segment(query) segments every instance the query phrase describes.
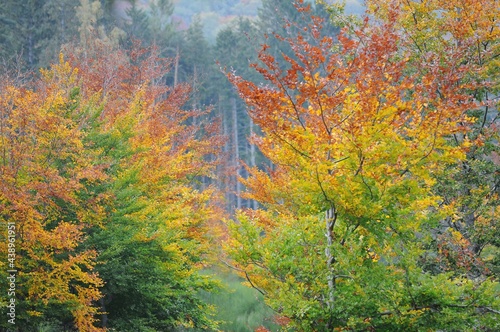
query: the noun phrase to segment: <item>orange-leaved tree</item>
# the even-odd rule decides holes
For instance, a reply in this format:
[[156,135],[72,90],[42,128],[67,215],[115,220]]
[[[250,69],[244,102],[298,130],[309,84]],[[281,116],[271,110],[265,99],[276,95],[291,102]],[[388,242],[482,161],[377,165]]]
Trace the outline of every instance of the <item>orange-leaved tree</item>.
[[[135,47],[129,52],[114,48],[104,41],[96,40],[91,52],[70,54],[68,63],[63,58],[49,70],[42,70],[42,77],[29,88],[6,83],[1,95],[1,220],[4,225],[2,247],[3,280],[15,288],[1,296],[3,304],[15,299],[15,324],[3,321],[4,327],[25,331],[38,328],[75,329],[82,331],[97,331],[113,328],[124,331],[176,329],[180,326],[205,328],[217,326],[210,316],[212,309],[198,297],[199,290],[212,290],[218,284],[198,272],[208,263],[214,233],[222,211],[214,203],[219,195],[213,187],[202,184],[201,177],[212,178],[217,159],[216,154],[222,142],[216,123],[203,118],[207,110],[185,110],[183,106],[188,98],[189,86],[168,87],[163,82],[171,60],[159,58],[154,51]],[[15,273],[15,283],[5,277]],[[190,119],[196,114],[196,124]],[[15,256],[7,255],[15,250]]]
[[[386,331],[459,328],[490,325],[499,304],[495,294],[496,283],[490,280],[478,282],[448,273],[429,274],[419,264],[419,257],[426,255],[426,245],[433,240],[431,231],[439,221],[454,213],[454,208],[433,191],[437,176],[446,173],[447,166],[464,159],[471,143],[466,138],[459,144],[449,142],[453,135],[461,135],[474,121],[466,112],[479,106],[467,92],[473,84],[462,79],[467,74],[460,62],[449,66],[445,59],[424,59],[425,70],[416,73],[411,70],[412,55],[407,48],[401,47],[402,35],[397,23],[398,7],[389,7],[386,22],[366,18],[360,26],[346,28],[335,38],[321,35],[321,21],[314,17],[312,26],[302,27],[303,34],[292,38],[283,37],[295,53],[291,56],[283,55],[289,66],[280,68],[264,46],[260,55],[261,65],[253,66],[268,80],[266,85],[256,85],[233,74],[228,75],[246,102],[251,118],[262,129],[262,136],[253,136],[253,141],[274,166],[267,171],[250,167],[250,177],[242,180],[248,190],[247,196],[260,202],[264,208],[256,211],[240,211],[237,223],[230,223],[231,235],[226,248],[237,269],[245,276],[250,284],[266,296],[268,303],[300,330],[315,331],[378,329]],[[297,7],[304,15],[308,15],[307,8]]]
[[60,63],[42,71],[42,77],[34,82],[35,87],[18,86],[8,81],[4,81],[0,95],[0,187],[0,200],[2,231],[1,251],[2,255],[2,285],[8,284],[1,296],[4,318],[1,323],[4,328],[27,330],[36,326],[41,322],[55,319],[74,326],[82,331],[99,331],[93,325],[98,309],[92,304],[102,296],[99,290],[103,282],[94,271],[96,252],[90,249],[82,250],[81,245],[85,238],[85,230],[101,221],[103,216],[100,197],[86,200],[88,185],[102,180],[106,177],[93,162],[95,157],[86,145],[84,134],[79,127],[87,120],[74,99],[77,73],[61,59]]
[[[433,62],[436,68],[447,67],[462,71],[461,84],[468,84],[467,93],[481,106],[468,112],[470,116],[476,119],[475,123],[465,135],[454,135],[453,140],[460,144],[465,140],[470,140],[471,146],[467,151],[467,158],[449,166],[446,176],[436,178],[438,182],[436,190],[448,204],[454,204],[457,212],[451,217],[443,220],[436,243],[438,255],[427,257],[426,262],[430,270],[453,270],[460,274],[464,272],[472,278],[487,278],[493,275],[498,279],[499,267],[499,244],[500,228],[498,222],[499,213],[500,149],[498,142],[498,113],[500,85],[498,80],[500,43],[500,6],[496,0],[474,1],[450,1],[433,0],[424,2],[414,1],[394,1],[390,6],[397,6],[399,10],[395,18],[398,29],[404,31],[400,46],[407,49],[412,55],[409,68],[416,76],[429,70]],[[371,13],[383,20],[388,20],[389,4],[383,1],[372,0],[367,3]]]

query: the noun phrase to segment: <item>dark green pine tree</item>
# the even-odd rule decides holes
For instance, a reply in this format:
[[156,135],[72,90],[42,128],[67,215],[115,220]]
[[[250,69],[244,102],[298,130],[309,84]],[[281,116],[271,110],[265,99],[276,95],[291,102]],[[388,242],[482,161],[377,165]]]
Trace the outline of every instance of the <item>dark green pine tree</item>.
[[215,70],[215,62],[212,48],[208,43],[203,34],[203,26],[198,17],[195,17],[191,25],[185,32],[183,36],[184,41],[180,45],[180,67],[182,75],[181,80],[186,81],[192,86],[191,101],[187,104],[194,109],[214,104],[215,100],[210,94],[210,79],[213,75]]
[[150,19],[149,15],[142,9],[137,6],[135,2],[132,2],[131,6],[126,12],[128,19],[126,23],[123,26],[124,31],[127,33],[127,41],[131,38],[140,39],[145,45],[152,44],[152,37]]
[[42,29],[47,31],[39,46],[39,66],[45,67],[54,62],[57,58],[61,48],[61,46],[72,41],[78,33],[78,28],[77,21],[75,17],[75,1],[71,0],[53,0],[51,1],[44,1],[43,10],[45,14],[45,18],[42,22],[43,26]]
[[20,43],[20,39],[15,38],[15,34],[13,34],[16,24],[16,17],[14,14],[14,1],[2,1],[0,4],[0,58],[4,61],[9,58],[14,54],[18,52],[21,47]]
[[[261,38],[263,37],[262,42],[270,46],[271,54],[277,59],[282,59],[281,54],[285,54],[290,57],[293,53],[289,45],[284,41],[276,37],[296,36],[298,32],[298,28],[293,24],[301,21],[300,14],[297,10],[294,4],[294,0],[262,0],[262,6],[258,11],[258,19],[257,23]],[[283,60],[282,64],[286,64]]]
[[0,57],[7,60],[20,57],[24,65],[24,69],[34,69],[45,66],[54,61],[62,45],[72,39],[76,32],[75,7],[74,1],[68,0],[58,0],[46,1],[40,0],[16,1],[7,0],[0,2]]
[[40,43],[44,38],[44,31],[41,29],[43,17],[43,7],[44,1],[38,0],[20,1],[3,1],[2,7],[1,20],[6,23],[2,29],[2,45],[0,48],[3,57],[8,57],[18,55],[22,55],[22,59],[26,67],[33,69],[38,65]]
[[137,5],[137,1],[131,1],[131,6],[126,12],[127,18],[118,23],[128,36],[124,40],[124,46],[130,49],[132,40],[139,40],[143,46],[148,46],[155,45],[159,50],[162,56],[172,57],[176,56],[176,46],[178,42],[172,17],[174,7],[170,0],[151,1],[148,9],[144,9]]

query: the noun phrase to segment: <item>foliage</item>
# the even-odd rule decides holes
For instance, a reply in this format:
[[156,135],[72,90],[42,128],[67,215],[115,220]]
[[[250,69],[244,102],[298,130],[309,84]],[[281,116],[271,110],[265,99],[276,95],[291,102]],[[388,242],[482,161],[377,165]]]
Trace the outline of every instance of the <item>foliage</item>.
[[107,220],[102,229],[94,229],[89,245],[99,252],[97,270],[105,282],[101,307],[108,313],[102,317],[103,325],[123,331],[138,331],[171,329],[179,325],[197,327],[210,327],[214,324],[209,318],[210,308],[201,302],[196,293],[201,289],[209,291],[217,286],[209,278],[199,275],[198,270],[202,268],[210,247],[209,238],[219,211],[208,204],[217,197],[213,187],[197,190],[194,182],[198,176],[211,176],[215,161],[206,158],[213,155],[220,144],[216,124],[201,123],[189,125],[188,119],[196,112],[183,110],[182,105],[187,100],[189,88],[183,84],[173,88],[159,84],[170,66],[169,61],[157,57],[156,53],[137,48],[128,53],[116,49],[112,58],[106,45],[96,46],[97,51],[95,59],[73,58],[74,63],[82,73],[82,94],[99,106],[99,119],[89,138],[93,142],[110,180],[99,189],[113,199],[108,206]]
[[[282,68],[288,65],[288,62],[283,60],[282,55],[283,54],[289,57],[293,57],[294,53],[289,44],[281,38],[284,36],[297,36],[301,31],[303,27],[311,24],[311,15],[305,14],[303,11],[297,10],[297,6],[301,6],[309,8],[310,12],[319,17],[326,18],[328,14],[326,10],[325,4],[320,1],[315,1],[273,0],[263,0],[261,6],[258,11],[258,17],[257,24],[260,34],[261,43],[265,43],[269,45],[269,54],[275,57],[275,58]],[[324,21],[323,29],[321,31],[322,34],[332,36],[338,33],[338,28],[329,21]]]
[[[174,25],[171,18],[174,9],[170,0],[156,0],[150,2],[148,10],[143,9],[139,7],[136,1],[132,1],[130,8],[126,10],[127,19],[123,21],[123,26],[128,38],[123,39],[125,44],[130,43],[130,39],[138,39],[142,41],[144,45],[154,45],[158,47],[163,56],[170,54],[169,50],[170,44],[174,36]],[[128,49],[132,45],[128,45]]]
[[[214,188],[197,189],[196,180],[198,176],[212,176],[217,161],[213,157],[221,143],[215,123],[188,124],[195,112],[182,110],[183,103],[187,100],[189,87],[183,84],[173,88],[158,84],[169,67],[169,62],[141,48],[126,53],[111,46],[103,39],[95,41],[91,53],[76,47],[70,64],[61,58],[60,64],[42,73],[44,78],[36,82],[36,89],[19,88],[8,83],[2,93],[2,224],[15,223],[17,262],[19,272],[16,292],[19,328],[29,330],[42,323],[62,327],[74,326],[82,331],[98,331],[96,315],[102,309],[100,325],[126,331],[171,329],[180,325],[203,328],[216,326],[210,318],[211,308],[202,302],[197,295],[200,289],[209,291],[218,286],[207,276],[202,276],[197,272],[206,264],[220,211],[215,204],[209,205],[218,197]],[[7,226],[3,230],[2,253],[7,254]],[[8,271],[3,268],[4,281]]]
[[60,47],[74,38],[77,31],[77,20],[75,20],[75,1],[67,0],[41,1],[36,0],[19,2],[15,1],[3,1],[0,5],[0,55],[2,59],[3,65],[10,65],[14,61],[20,59],[25,70],[34,70],[40,67],[48,67],[51,63],[56,62]]
[[[447,172],[449,176],[438,178],[436,190],[448,204],[456,205],[456,214],[444,221],[435,242],[437,257],[425,261],[431,269],[450,270],[459,273],[467,273],[472,277],[488,277],[493,273],[498,281],[498,263],[493,257],[498,251],[498,188],[499,152],[498,137],[498,95],[500,86],[498,84],[498,60],[500,28],[496,22],[500,15],[500,10],[496,1],[483,1],[479,7],[475,2],[440,1],[427,1],[425,6],[414,2],[395,2],[400,9],[396,20],[399,27],[405,31],[405,39],[401,45],[412,52],[412,70],[418,73],[419,58],[423,57],[428,61],[441,62],[446,59],[448,67],[457,68],[461,63],[467,72],[462,78],[461,84],[467,85],[469,95],[479,102],[481,107],[470,111],[469,115],[476,119],[475,123],[465,135],[454,135],[453,140],[460,144],[468,140],[472,146],[467,150],[467,159],[450,166]],[[373,13],[387,20],[388,4],[372,0],[369,4]]]
[[[20,331],[105,330],[127,331],[275,329],[270,323],[261,325],[265,309],[254,293],[226,275],[221,283],[202,272],[219,253],[219,221],[225,213],[232,218],[225,248],[246,283],[261,292],[276,314],[275,321],[286,329],[323,331],[342,330],[423,331],[498,330],[500,253],[498,217],[500,158],[498,130],[499,7],[497,0],[471,1],[396,1],[367,0],[367,19],[342,15],[342,6],[325,1],[263,1],[258,11],[256,0],[201,1],[161,0],[145,2],[51,0],[7,1],[0,2],[0,56],[2,60],[0,87],[0,214],[1,288],[8,289],[9,235],[16,235],[16,328]],[[205,11],[185,30],[177,21],[201,9]],[[27,70],[46,66],[57,63],[28,80]],[[55,59],[61,45],[70,62]],[[4,317],[7,294],[0,294]],[[227,281],[235,293],[219,287]],[[230,72],[230,84],[219,68]],[[257,44],[265,43],[258,59]],[[1,328],[13,328],[2,320]],[[2,75],[5,68],[15,75]]]
[[[81,246],[86,237],[86,230],[102,220],[98,196],[92,201],[85,200],[90,186],[106,177],[93,162],[93,155],[80,128],[86,122],[86,116],[73,98],[72,89],[76,86],[77,72],[61,59],[60,63],[43,72],[35,90],[6,83],[2,89],[1,100],[1,201],[2,241],[2,285],[7,279],[8,270],[17,270],[15,295],[17,303],[16,327],[26,331],[45,317],[53,317],[65,323],[73,319],[76,327],[83,331],[99,331],[93,325],[98,308],[92,305],[101,295],[102,280],[94,271],[96,252],[90,248],[85,250]],[[15,224],[15,259],[7,262],[7,223]],[[1,296],[4,305],[8,299],[5,291]],[[4,318],[6,308],[3,304]]]
[[[283,70],[265,44],[259,58],[265,66],[254,66],[267,80],[268,85],[256,85],[233,74],[229,76],[248,105],[251,116],[264,135],[252,138],[264,155],[273,162],[273,169],[267,173],[255,168],[248,169],[252,177],[242,182],[250,189],[246,196],[260,202],[266,209],[259,211],[241,211],[237,217],[239,223],[229,223],[232,238],[227,242],[226,249],[252,285],[266,295],[271,306],[293,320],[291,324],[300,330],[365,329],[401,330],[456,329],[494,326],[498,307],[498,284],[490,279],[469,279],[462,273],[426,273],[418,259],[425,254],[427,244],[433,241],[432,231],[438,222],[453,215],[456,209],[433,190],[438,178],[445,178],[449,166],[464,160],[472,142],[468,139],[452,144],[449,137],[462,136],[475,119],[466,112],[478,108],[467,92],[477,86],[466,80],[470,67],[453,59],[439,58],[424,59],[417,67],[410,51],[403,46],[405,41],[396,22],[399,8],[390,8],[385,22],[367,20],[358,28],[344,29],[335,45],[332,37],[321,37],[320,19],[312,18],[313,24],[303,29],[307,36],[285,38],[294,54],[283,58],[289,63]],[[419,68],[418,74],[408,68]]]

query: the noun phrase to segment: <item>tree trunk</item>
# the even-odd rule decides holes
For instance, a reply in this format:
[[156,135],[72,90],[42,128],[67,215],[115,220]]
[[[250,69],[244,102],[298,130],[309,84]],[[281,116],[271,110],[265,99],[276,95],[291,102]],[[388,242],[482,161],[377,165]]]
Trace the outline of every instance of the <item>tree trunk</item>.
[[197,70],[196,63],[193,67],[193,82],[191,87],[192,89],[192,108],[195,113],[195,115],[193,117],[193,125],[196,126],[198,121],[196,111],[197,113],[197,105],[198,107],[197,98],[197,90],[196,92],[197,86]]
[[[327,278],[328,284],[328,297],[327,302],[328,310],[330,314],[333,312],[335,299],[335,286],[336,281],[334,269],[333,265],[335,261],[333,254],[331,251],[333,243],[334,235],[334,228],[337,217],[337,214],[334,206],[330,206],[332,207],[326,211],[325,216],[327,245],[325,249],[325,253],[328,272]],[[327,329],[331,331],[331,321],[332,317],[330,316],[327,321]]]
[[[221,169],[221,173],[219,178],[221,189],[224,194],[226,205],[226,211],[232,212],[232,207],[231,196],[228,190],[228,170],[229,163],[228,159],[224,159],[226,160],[220,165]],[[219,93],[218,97],[218,101],[219,113],[221,117],[222,121],[223,137],[228,139],[229,135],[229,129],[228,118],[226,114],[225,110],[222,104],[223,99]],[[229,140],[225,138],[224,149],[224,156],[229,156],[230,150]]]
[[234,154],[234,162],[236,182],[236,208],[239,209],[241,208],[241,184],[239,180],[240,172],[240,162],[239,149],[238,130],[237,113],[236,98],[231,96],[231,101],[233,120],[233,132]]
[[101,326],[104,328],[108,327],[107,326],[108,318],[107,312],[106,314],[106,310],[104,298],[103,296],[99,301],[101,306],[102,316]]
[[177,44],[176,53],[174,69],[174,89],[177,85],[178,81],[178,76],[179,58],[180,54],[179,50],[179,46]]
[[[255,153],[256,155],[255,146],[251,141],[250,143],[250,165],[252,168],[256,167],[256,158]],[[249,122],[250,130],[250,136],[251,138],[254,134],[254,124],[252,118],[250,118],[250,124]],[[257,209],[258,208],[258,204],[256,200],[252,200],[251,202],[251,206],[253,209]]]

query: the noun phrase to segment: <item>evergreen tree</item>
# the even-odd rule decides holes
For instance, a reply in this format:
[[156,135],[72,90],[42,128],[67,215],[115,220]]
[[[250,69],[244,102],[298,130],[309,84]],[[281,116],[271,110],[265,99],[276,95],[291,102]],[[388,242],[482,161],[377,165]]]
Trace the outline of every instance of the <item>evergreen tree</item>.
[[46,39],[40,47],[39,63],[38,66],[44,67],[54,62],[60,52],[61,46],[72,41],[77,34],[77,21],[75,18],[76,10],[75,1],[71,0],[53,0],[51,1],[45,1],[43,7],[46,17],[44,21],[42,29],[46,29],[48,33]]
[[178,41],[176,35],[174,23],[172,21],[173,6],[170,0],[156,0],[150,2],[149,6],[146,10],[138,6],[137,1],[131,1],[131,6],[126,12],[127,18],[120,23],[127,36],[124,40],[124,46],[131,49],[133,40],[139,40],[145,46],[155,45],[159,49],[162,56],[168,56],[172,57],[176,56],[176,45]]
[[40,66],[47,66],[49,60],[53,55],[51,50],[55,48],[57,54],[62,43],[68,40],[73,29],[71,24],[74,13],[74,9],[70,6],[70,1],[62,0],[57,0],[49,2],[39,0],[19,1],[3,1],[1,5],[0,18],[2,22],[0,30],[0,55],[4,58],[9,58],[17,54],[21,55],[26,68],[34,69]]
[[210,78],[213,74],[215,67],[215,61],[213,56],[212,49],[204,37],[203,32],[203,27],[199,19],[196,17],[184,35],[184,41],[181,45],[180,52],[180,64],[184,78],[192,86],[191,101],[191,106],[196,109],[203,105],[213,104],[214,100],[209,94]]

